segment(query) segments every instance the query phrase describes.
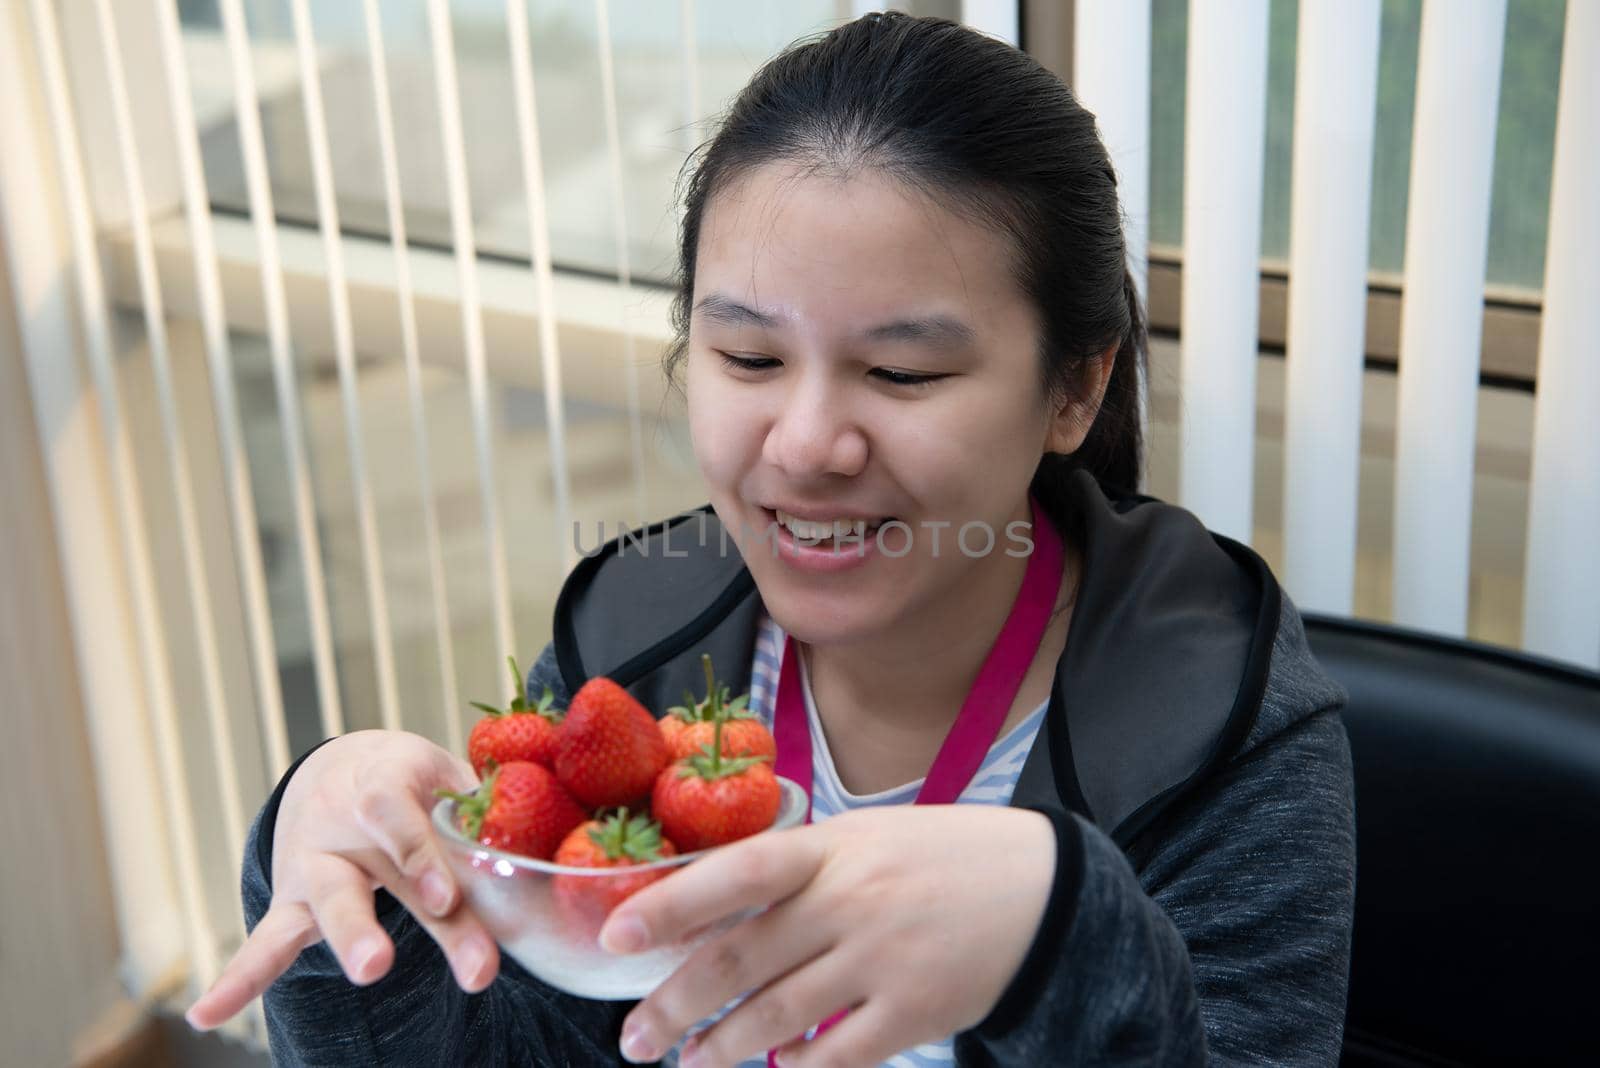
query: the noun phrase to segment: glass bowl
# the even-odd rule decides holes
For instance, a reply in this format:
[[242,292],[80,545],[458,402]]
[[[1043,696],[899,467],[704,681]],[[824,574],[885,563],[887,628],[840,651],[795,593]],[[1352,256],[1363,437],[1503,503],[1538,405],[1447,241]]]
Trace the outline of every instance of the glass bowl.
[[[573,995],[592,999],[627,1000],[644,998],[689,957],[695,948],[753,913],[735,915],[685,941],[633,954],[612,954],[598,946],[598,932],[610,910],[643,875],[676,869],[710,852],[705,850],[620,869],[596,869],[564,866],[490,848],[466,837],[456,828],[456,801],[442,798],[431,812],[436,837],[468,904],[506,954],[544,982]],[[782,793],[779,810],[771,831],[797,826],[805,821],[808,797],[798,784],[779,776]]]

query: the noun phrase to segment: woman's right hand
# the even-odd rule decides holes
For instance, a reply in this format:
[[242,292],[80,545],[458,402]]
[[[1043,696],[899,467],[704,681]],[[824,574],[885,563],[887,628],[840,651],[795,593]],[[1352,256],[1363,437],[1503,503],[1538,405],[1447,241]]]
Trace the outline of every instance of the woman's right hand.
[[306,947],[325,940],[351,983],[367,986],[387,973],[393,962],[394,946],[374,915],[374,890],[384,887],[411,912],[443,950],[458,984],[470,993],[484,989],[498,973],[498,952],[494,940],[467,908],[433,838],[429,816],[436,788],[471,791],[477,780],[469,764],[423,738],[403,732],[365,731],[339,737],[314,752],[294,773],[281,798],[272,845],[271,906],[217,980],[186,1014],[190,1025],[206,1031],[228,1020],[269,987]]

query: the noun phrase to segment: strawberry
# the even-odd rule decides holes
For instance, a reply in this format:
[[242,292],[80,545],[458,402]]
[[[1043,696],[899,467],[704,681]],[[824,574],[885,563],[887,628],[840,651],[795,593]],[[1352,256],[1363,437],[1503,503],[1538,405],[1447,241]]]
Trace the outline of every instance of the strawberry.
[[723,723],[714,723],[714,739],[700,754],[676,762],[658,775],[652,794],[652,810],[663,830],[683,851],[690,852],[725,844],[763,831],[774,823],[781,803],[781,789],[765,757],[723,757],[721,750]]
[[508,658],[514,682],[516,696],[506,708],[502,709],[478,702],[471,703],[486,714],[473,728],[468,739],[468,759],[481,778],[488,763],[506,764],[516,761],[530,761],[550,768],[553,764],[556,744],[563,713],[553,706],[554,695],[548,686],[537,704],[530,704],[523,676],[514,658]]
[[724,756],[763,756],[776,759],[776,745],[772,734],[747,707],[749,695],[745,694],[730,701],[728,687],[716,685],[709,655],[703,654],[702,659],[707,679],[708,694],[705,700],[696,703],[691,694],[685,693],[685,705],[672,707],[658,723],[673,760],[680,760],[700,752],[713,741],[714,725],[720,721],[724,726],[721,751]]
[[463,833],[489,847],[547,861],[567,835],[586,820],[587,815],[545,767],[528,761],[515,761],[502,765],[491,765],[488,776],[473,793],[464,794],[439,790],[437,795],[457,801],[458,827]]
[[[662,837],[659,824],[642,814],[630,817],[625,807],[617,813],[583,823],[567,836],[555,853],[554,862],[564,866],[603,869],[624,869],[674,856],[678,852],[671,841]],[[645,886],[665,876],[672,868],[611,876],[557,875],[553,888],[570,921],[596,932],[612,909]]]
[[559,738],[554,765],[557,780],[579,801],[592,809],[630,804],[647,797],[657,776],[669,762],[666,744],[653,716],[621,686],[606,677],[595,677],[583,685],[571,700]]

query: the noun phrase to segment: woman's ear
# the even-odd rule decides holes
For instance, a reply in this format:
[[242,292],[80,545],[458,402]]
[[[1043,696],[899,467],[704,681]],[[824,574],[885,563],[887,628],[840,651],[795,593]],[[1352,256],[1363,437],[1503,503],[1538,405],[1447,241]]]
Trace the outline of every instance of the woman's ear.
[[1115,361],[1118,345],[1113,344],[1100,354],[1090,359],[1083,371],[1078,389],[1055,409],[1045,445],[1045,451],[1050,453],[1071,454],[1081,447],[1102,405]]

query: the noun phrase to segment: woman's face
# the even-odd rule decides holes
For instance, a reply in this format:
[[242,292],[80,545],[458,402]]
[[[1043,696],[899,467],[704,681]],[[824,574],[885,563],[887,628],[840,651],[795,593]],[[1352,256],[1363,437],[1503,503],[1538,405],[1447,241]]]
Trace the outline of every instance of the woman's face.
[[[686,367],[688,409],[694,449],[717,513],[740,545],[769,612],[787,630],[806,642],[862,641],[914,618],[926,622],[960,609],[989,575],[1015,574],[1020,543],[1007,537],[1007,523],[1028,520],[1027,487],[1043,451],[1072,451],[1082,440],[1072,410],[1055,410],[1041,397],[1037,314],[1013,278],[1011,248],[1004,237],[871,169],[841,180],[774,163],[721,190],[707,207],[700,236]],[[854,534],[850,520],[866,521],[863,537],[810,545],[822,532]]]

